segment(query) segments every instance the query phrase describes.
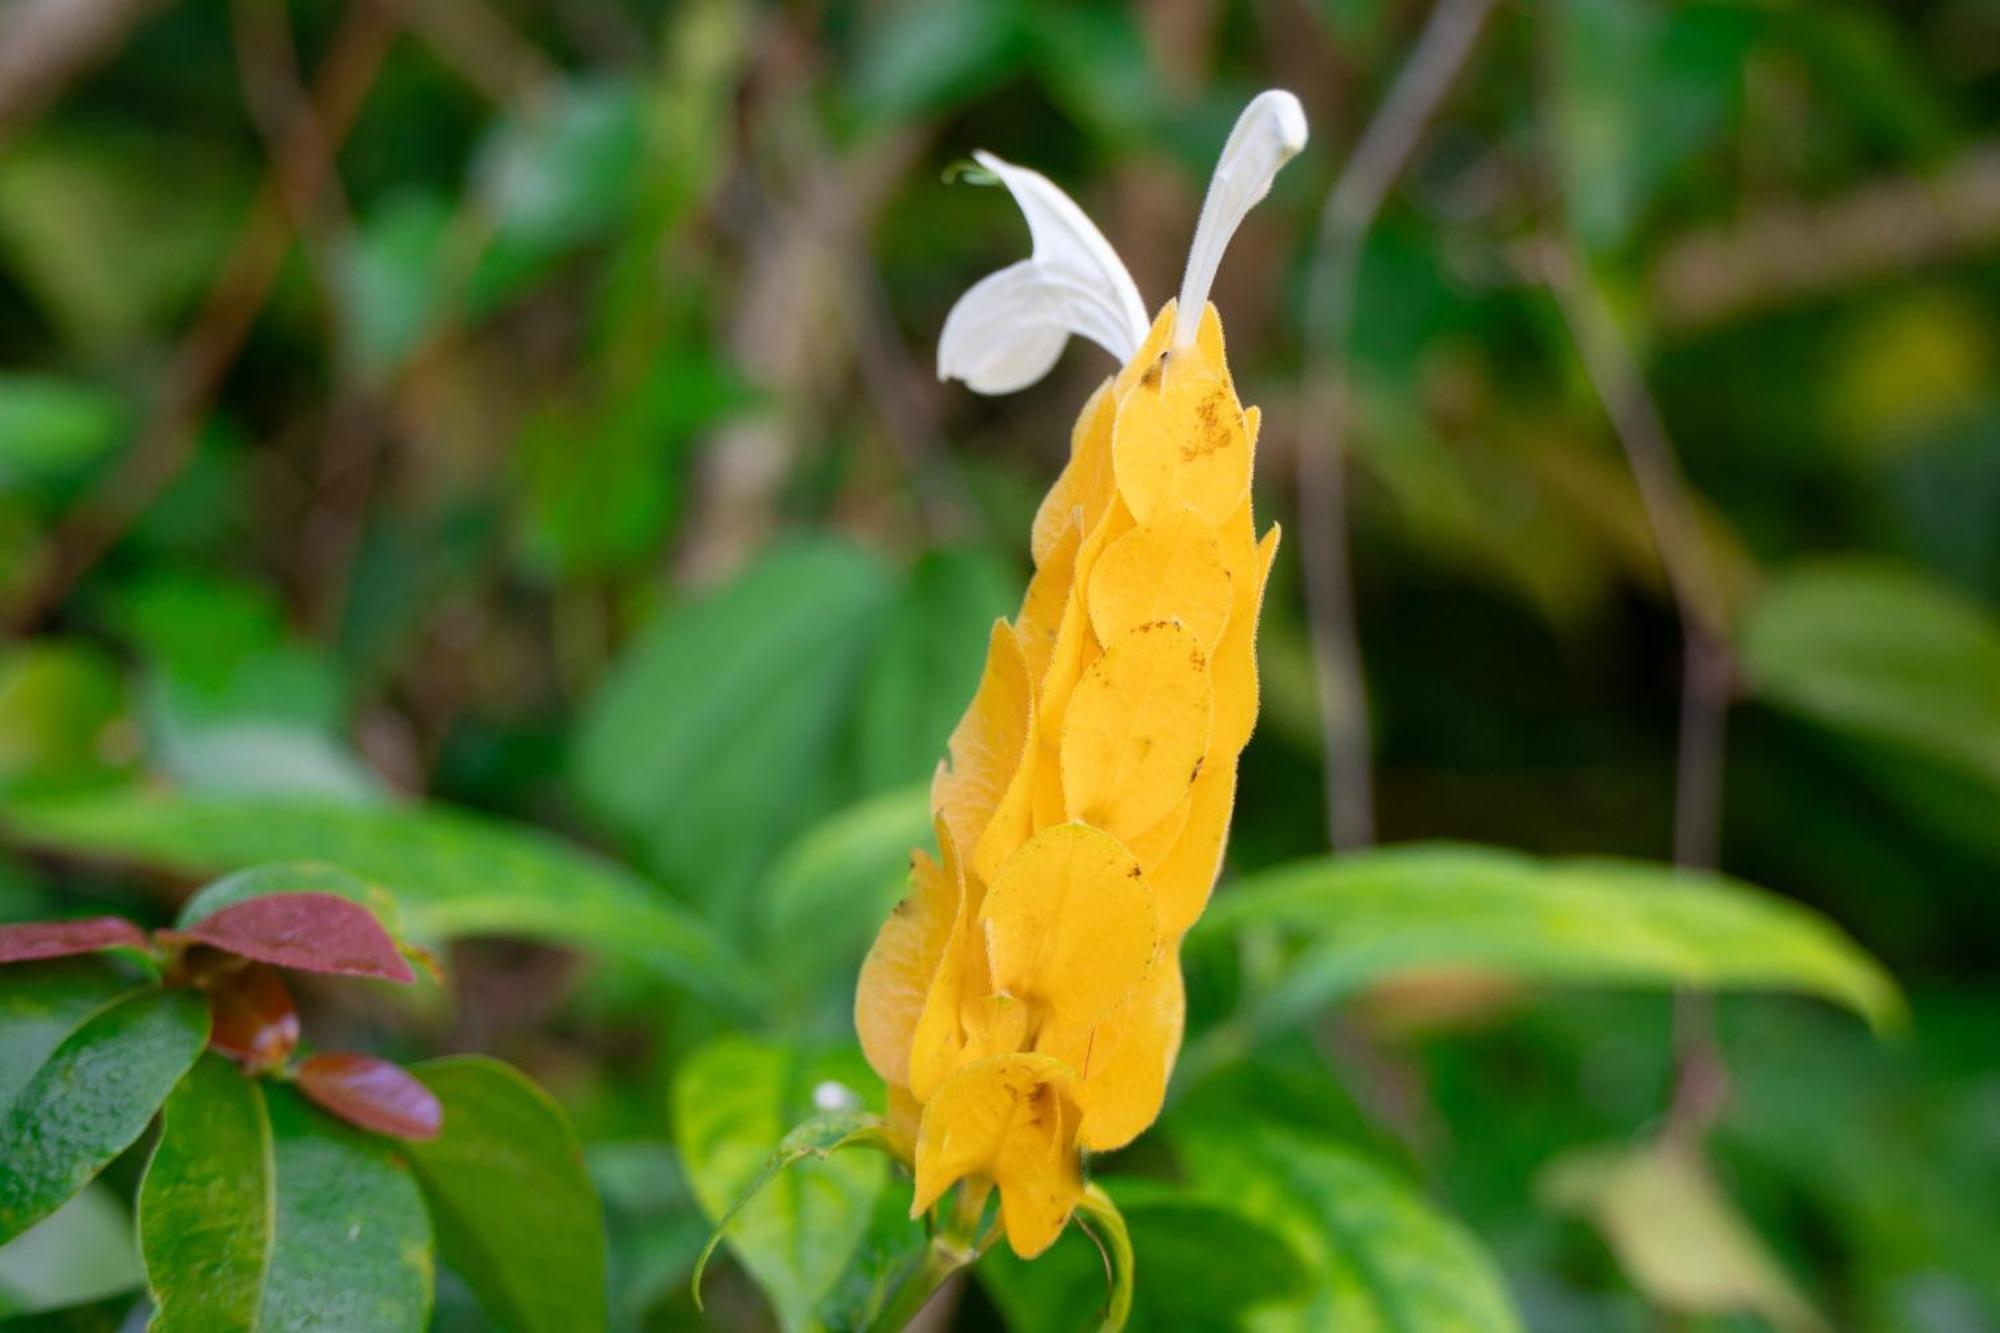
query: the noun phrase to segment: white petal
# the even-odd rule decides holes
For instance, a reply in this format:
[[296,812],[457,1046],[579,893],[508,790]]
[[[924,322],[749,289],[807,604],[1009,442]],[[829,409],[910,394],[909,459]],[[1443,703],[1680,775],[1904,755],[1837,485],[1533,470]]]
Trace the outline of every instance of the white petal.
[[1269,90],[1252,100],[1242,113],[1225,144],[1205,198],[1179,295],[1173,345],[1181,348],[1192,344],[1223,252],[1250,209],[1267,195],[1278,170],[1302,149],[1308,139],[1304,112],[1295,95],[1283,90]]
[[1071,334],[1094,340],[1122,362],[1136,351],[1148,330],[1143,304],[1128,271],[1097,228],[1069,197],[1042,175],[981,152],[975,158],[1004,183],[1027,218],[1033,256],[985,278],[961,296],[946,319],[938,350],[939,378],[960,378],[976,391],[995,395],[1020,389],[1046,375]]

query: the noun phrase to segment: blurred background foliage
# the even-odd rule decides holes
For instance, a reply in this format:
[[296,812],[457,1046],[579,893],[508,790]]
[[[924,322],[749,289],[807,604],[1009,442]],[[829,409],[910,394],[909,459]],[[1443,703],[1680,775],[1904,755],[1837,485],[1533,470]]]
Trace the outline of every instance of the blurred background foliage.
[[[930,348],[950,302],[1027,243],[1011,203],[948,172],[979,146],[1051,174],[1102,224],[1152,301],[1172,290],[1215,148],[1248,95],[1274,85],[1302,96],[1315,139],[1236,240],[1217,287],[1239,386],[1265,413],[1258,503],[1293,528],[1305,282],[1321,200],[1429,12],[1403,0],[1170,0],[1139,6],[1000,0],[744,5],[718,0],[12,0],[0,13],[0,764],[5,803],[167,788],[195,801],[310,799],[321,820],[218,849],[193,825],[43,824],[0,859],[0,919],[111,908],[163,920],[188,871],[256,857],[450,855],[365,812],[417,798],[553,828],[636,867],[705,932],[679,977],[747,967],[767,995],[757,1016],[631,963],[484,939],[453,947],[451,994],[411,1010],[321,995],[316,1026],[390,1047],[491,1049],[531,1071],[577,1115],[607,1207],[620,1327],[694,1323],[683,1284],[706,1221],[829,1080],[866,1088],[847,1029],[853,970],[926,823],[921,787],[1025,578],[1027,525],[1105,359],[1077,345],[1042,387],[990,402],[934,382]],[[1552,234],[1578,247],[1656,395],[1726,589],[1737,649],[1722,813],[1722,868],[1825,910],[1890,967],[1910,995],[1911,1031],[1885,1043],[1809,1001],[1729,999],[1717,1011],[1730,1087],[1704,1163],[1652,1139],[1673,1083],[1669,1000],[1605,991],[1547,993],[1464,973],[1397,979],[1264,1043],[1107,1170],[1156,1273],[1226,1255],[1211,1306],[1146,1305],[1152,1327],[1216,1327],[1308,1283],[1282,1232],[1217,1223],[1211,1201],[1305,1129],[1331,1139],[1289,1158],[1419,1252],[1463,1243],[1370,1203],[1378,1153],[1478,1234],[1530,1328],[2000,1329],[2000,986],[1993,973],[2000,822],[2000,11],[1984,0],[1549,0],[1501,5],[1365,244],[1354,311],[1351,526],[1382,835],[1667,860],[1673,805],[1680,634],[1635,487],[1551,294],[1525,256]],[[1263,721],[1244,768],[1230,864],[1240,873],[1324,850],[1323,762],[1297,542],[1285,544],[1265,616]],[[738,1248],[792,1326],[818,1319],[885,1186],[879,1162],[841,1159],[803,1199],[825,1254]],[[1026,1275],[1001,1258],[955,1298],[964,1327],[1057,1328],[1097,1261],[1078,1236]],[[712,1277],[709,1319],[755,1327],[771,1317],[740,1275]],[[1220,1015],[1241,962],[1195,958],[1195,1027]],[[0,1310],[36,1308],[39,1266],[0,1254]],[[600,921],[551,932],[597,944],[619,933],[615,883]],[[526,899],[474,922],[480,935],[557,910]],[[1149,1182],[1170,1139],[1194,1194]],[[81,1225],[117,1234],[119,1205],[92,1193]],[[70,1295],[129,1287],[100,1264]],[[445,1285],[439,1324],[477,1325]],[[117,871],[79,847],[168,866]]]

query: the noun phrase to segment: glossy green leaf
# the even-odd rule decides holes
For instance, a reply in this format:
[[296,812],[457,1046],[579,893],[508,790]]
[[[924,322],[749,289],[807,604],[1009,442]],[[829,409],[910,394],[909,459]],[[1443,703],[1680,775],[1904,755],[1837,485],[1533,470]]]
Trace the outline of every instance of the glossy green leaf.
[[915,562],[899,591],[866,666],[861,690],[857,742],[862,783],[870,792],[928,782],[943,756],[952,730],[976,689],[983,669],[989,632],[995,619],[1012,614],[1022,595],[1021,578],[1008,563],[979,548],[949,548],[930,552]]
[[[1262,1307],[1295,1305],[1308,1295],[1309,1276],[1304,1262],[1285,1236],[1219,1191],[1193,1189],[1152,1179],[1101,1177],[1097,1180],[1124,1219],[1135,1268],[1128,1327],[1138,1330],[1223,1330],[1242,1327]],[[981,1262],[978,1273],[1013,1328],[1024,1333],[1045,1329],[1093,1327],[1092,1312],[1107,1308],[1106,1258],[1089,1235],[1074,1227],[1049,1252],[1026,1264],[998,1245]]]
[[1410,846],[1292,863],[1240,881],[1218,896],[1197,931],[1212,936],[1262,924],[1305,939],[1306,947],[1284,970],[1259,1018],[1276,1026],[1382,977],[1426,968],[1476,966],[1527,979],[1590,984],[1637,984],[1803,990],[1846,1004],[1879,1026],[1899,1021],[1901,998],[1883,969],[1828,921],[1804,907],[1718,875],[1686,873],[1644,863],[1603,860],[1546,861],[1488,847]]
[[259,1312],[257,1329],[336,1328],[353,1333],[412,1333],[425,1327],[431,1309],[434,1273],[431,1231],[420,1190],[388,1142],[349,1128],[309,1107],[290,1089],[266,1085],[276,1178],[274,1239]]
[[291,1089],[246,1079],[225,1061],[212,1057],[202,1062],[169,1103],[162,1136],[141,1188],[139,1229],[158,1310],[154,1331],[339,1329],[367,1333],[410,1333],[426,1325],[434,1286],[430,1226],[416,1183],[383,1140],[354,1131],[309,1107]]
[[1772,703],[1854,735],[1902,747],[1975,778],[1991,790],[2000,791],[2000,623],[1991,612],[1914,573],[1879,564],[1835,563],[1802,568],[1772,582],[1750,611],[1741,634],[1744,665],[1754,692]]
[[136,860],[190,874],[213,873],[248,863],[303,858],[327,862],[386,887],[400,905],[404,929],[421,940],[478,935],[527,936],[625,954],[719,997],[746,1002],[757,982],[740,961],[664,891],[617,865],[538,830],[444,807],[360,806],[315,800],[255,800],[122,793],[100,797],[10,805],[0,816],[16,835],[50,848]]
[[124,1203],[103,1185],[93,1185],[80,1192],[44,1219],[0,1248],[0,1319],[89,1303],[135,1289],[144,1279],[134,1255],[131,1219]]
[[440,1136],[402,1147],[426,1195],[441,1258],[472,1287],[492,1321],[517,1333],[551,1333],[603,1326],[606,1320],[605,1237],[598,1202],[577,1137],[565,1114],[540,1088],[508,1065],[483,1057],[465,1055],[416,1065],[410,1071],[437,1097],[445,1112]]
[[814,1058],[747,1037],[723,1037],[701,1048],[681,1065],[672,1091],[675,1140],[703,1211],[718,1225],[734,1214],[724,1235],[729,1248],[761,1286],[786,1330],[819,1328],[815,1307],[839,1280],[856,1253],[887,1175],[887,1163],[876,1153],[843,1153],[820,1160],[799,1160],[744,1202],[755,1181],[770,1168],[773,1151],[793,1128],[819,1111],[855,1108],[859,1100],[853,1089],[876,1082],[853,1052]]
[[891,588],[881,562],[860,547],[830,540],[804,540],[781,546],[703,599],[664,611],[630,646],[589,702],[580,723],[574,770],[581,794],[599,815],[645,847],[650,862],[673,882],[697,888],[713,915],[743,926],[753,877],[822,805],[855,677]]
[[273,1135],[262,1089],[222,1058],[211,1054],[198,1063],[165,1104],[161,1134],[140,1187],[138,1206],[140,1236],[155,1312],[149,1333],[188,1333],[257,1327],[263,1288],[273,1255],[275,1166]]
[[[1513,1333],[1521,1327],[1495,1265],[1467,1230],[1437,1210],[1410,1185],[1376,1163],[1323,1137],[1256,1122],[1183,1120],[1173,1125],[1173,1141],[1196,1188],[1224,1199],[1286,1240],[1306,1270],[1306,1300],[1260,1314],[1259,1330],[1353,1330],[1357,1333],[1403,1333],[1407,1330],[1454,1330],[1460,1333]],[[1140,1293],[1152,1278],[1141,1256],[1138,1279]]]
[[8,1168],[0,1177],[0,1243],[16,1236],[76,1193],[143,1132],[158,1108],[198,1056],[208,1036],[208,1007],[201,997],[190,992],[144,989],[110,1003],[68,1034],[0,1112],[0,1158]]
[[135,987],[134,973],[105,958],[75,957],[0,967],[0,1108],[7,1106],[64,1040],[95,1013]]
[[837,985],[847,995],[869,944],[893,905],[906,891],[912,850],[933,843],[928,787],[911,787],[865,800],[814,826],[789,849],[766,880],[760,896],[764,955],[788,960],[776,983],[787,995],[808,996],[818,987]]

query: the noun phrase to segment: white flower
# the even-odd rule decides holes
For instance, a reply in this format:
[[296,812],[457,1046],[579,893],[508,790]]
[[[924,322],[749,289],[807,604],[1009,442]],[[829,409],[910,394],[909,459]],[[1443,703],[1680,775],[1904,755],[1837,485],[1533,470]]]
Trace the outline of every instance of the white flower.
[[[1031,257],[988,276],[966,292],[948,314],[938,344],[939,379],[959,378],[978,393],[1010,393],[1037,381],[1050,370],[1071,335],[1089,338],[1123,364],[1139,349],[1149,326],[1144,303],[1127,269],[1100,232],[1070,197],[1040,174],[981,152],[974,157],[1006,186],[1026,216],[1031,236]],[[1205,199],[1180,290],[1173,345],[1191,345],[1224,249],[1251,207],[1266,195],[1278,170],[1306,144],[1307,130],[1302,107],[1291,93],[1272,89],[1248,104],[1225,144]]]

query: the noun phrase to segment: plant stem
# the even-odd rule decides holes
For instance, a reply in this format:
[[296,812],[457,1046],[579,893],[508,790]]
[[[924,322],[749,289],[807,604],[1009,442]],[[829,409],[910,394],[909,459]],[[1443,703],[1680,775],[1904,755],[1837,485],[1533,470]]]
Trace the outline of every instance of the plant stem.
[[[1717,864],[1727,714],[1733,675],[1722,584],[1700,532],[1698,512],[1663,422],[1610,309],[1571,240],[1565,238],[1542,245],[1541,268],[1632,472],[1684,635],[1674,818],[1674,861],[1677,866],[1706,870]],[[1684,989],[1676,995],[1675,1026],[1678,1072],[1667,1132],[1682,1137],[1696,1136],[1714,1119],[1726,1094],[1727,1077],[1716,1039],[1710,1002]]]
[[921,1266],[901,1283],[892,1299],[868,1325],[869,1333],[898,1333],[909,1326],[952,1277],[979,1258],[980,1248],[968,1246],[942,1233],[932,1239]]
[[1406,165],[1430,119],[1470,54],[1494,0],[1441,0],[1325,202],[1309,282],[1296,482],[1305,577],[1321,716],[1329,841],[1337,849],[1368,845],[1376,837],[1365,682],[1358,644],[1346,517],[1346,433],[1350,395],[1349,346],[1361,249],[1389,189]]

